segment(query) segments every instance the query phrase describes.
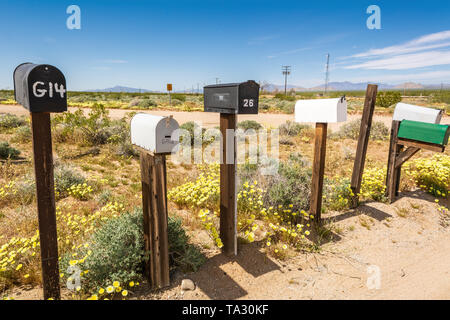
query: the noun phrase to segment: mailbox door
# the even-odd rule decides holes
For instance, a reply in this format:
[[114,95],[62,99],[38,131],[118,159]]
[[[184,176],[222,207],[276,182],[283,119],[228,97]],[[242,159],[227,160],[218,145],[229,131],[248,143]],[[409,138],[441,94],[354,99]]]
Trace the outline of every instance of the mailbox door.
[[67,111],[67,100],[66,83],[64,75],[55,67],[48,65],[37,65],[29,72],[27,80],[29,105],[30,112],[62,112]]
[[239,103],[238,114],[258,114],[259,94],[259,85],[253,81],[249,81],[244,83],[240,84],[239,89]]
[[236,114],[238,111],[238,85],[222,86],[210,86],[204,87],[204,112],[214,112],[232,114]]
[[[165,118],[160,121],[156,127],[156,144],[155,153],[171,153],[176,145],[178,144],[178,136],[172,136],[175,130],[179,129],[178,122],[172,118]],[[173,137],[176,140],[172,140]]]

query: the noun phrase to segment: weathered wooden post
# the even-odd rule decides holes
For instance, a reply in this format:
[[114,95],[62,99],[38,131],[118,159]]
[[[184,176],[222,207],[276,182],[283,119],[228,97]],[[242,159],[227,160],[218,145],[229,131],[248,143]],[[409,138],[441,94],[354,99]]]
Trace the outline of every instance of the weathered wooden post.
[[145,250],[149,257],[145,262],[145,272],[151,286],[155,288],[162,288],[170,285],[169,270],[168,216],[167,199],[166,155],[171,153],[177,145],[179,139],[177,130],[179,127],[178,123],[171,117],[163,117],[140,113],[134,116],[131,121],[131,137],[132,143],[140,148],[140,162],[142,189],[142,193],[144,224],[144,242]]
[[399,192],[401,169],[402,164],[408,160],[421,149],[424,149],[436,152],[444,152],[450,135],[450,129],[448,125],[439,125],[442,117],[442,110],[434,109],[400,103],[396,107],[394,113],[391,131],[387,170],[386,183],[386,196],[391,204]]
[[314,146],[314,156],[312,174],[311,194],[310,205],[310,214],[314,215],[315,223],[320,223],[321,219],[323,183],[325,164],[326,152],[327,124],[329,123],[346,121],[347,115],[347,105],[345,97],[332,99],[297,100],[295,108],[295,121],[300,123],[305,122],[311,122],[316,123],[315,139]]
[[220,183],[221,183],[220,196],[220,235],[223,245],[223,252],[228,255],[237,255],[237,193],[236,186],[237,180],[236,175],[237,171],[236,154],[236,138],[237,114],[258,114],[259,90],[259,85],[254,81],[251,80],[243,83],[217,84],[204,87],[204,111],[220,113],[220,129],[222,137],[221,148]]
[[370,135],[372,120],[375,108],[378,86],[370,83],[367,87],[366,94],[359,135],[352,176],[351,183],[351,188],[353,195],[351,202],[351,207],[355,209],[358,205],[359,199],[358,195],[360,191],[365,162]]
[[50,65],[40,65],[29,63],[25,63],[18,66],[14,72],[15,100],[25,108],[30,111],[32,132],[35,175],[40,243],[44,299],[60,299],[59,272],[56,215],[52,147],[50,113],[67,111],[66,81],[61,71]]

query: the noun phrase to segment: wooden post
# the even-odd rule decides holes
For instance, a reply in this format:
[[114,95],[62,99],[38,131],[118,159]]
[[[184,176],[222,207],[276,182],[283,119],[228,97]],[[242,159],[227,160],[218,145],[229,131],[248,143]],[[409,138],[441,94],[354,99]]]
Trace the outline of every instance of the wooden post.
[[145,263],[145,274],[147,275],[150,285],[155,288],[162,288],[170,285],[169,270],[168,235],[167,189],[166,178],[166,159],[164,154],[152,154],[141,150],[140,157],[143,205],[144,225],[144,245],[146,253],[150,253]]
[[397,142],[398,139],[399,121],[393,121],[392,123],[390,141],[388,160],[387,172],[386,183],[386,196],[391,204],[395,199],[396,192],[397,186],[397,182],[399,178],[399,174],[398,170],[401,170],[401,166],[399,169],[396,169],[395,164],[397,157],[400,152],[400,147]]
[[320,224],[321,218],[322,201],[323,185],[324,171],[325,165],[326,149],[327,129],[327,123],[316,123],[315,137],[314,150],[314,156],[312,176],[311,194],[310,209],[310,213],[313,215],[316,222]]
[[34,163],[36,182],[37,204],[39,229],[42,271],[42,276],[44,299],[60,299],[58,252],[56,214],[53,164],[50,113],[35,113],[31,112],[31,122],[33,141]]
[[351,189],[354,195],[351,200],[351,208],[357,208],[359,199],[358,195],[360,191],[366,156],[372,122],[373,115],[375,107],[378,87],[377,85],[370,84],[367,86],[365,102],[361,122],[360,131],[355,158],[351,183]]
[[224,114],[220,113],[220,129],[222,136],[222,162],[220,166],[220,182],[221,186],[220,191],[220,236],[223,243],[223,252],[228,255],[237,255],[237,208],[236,185],[236,143],[235,134],[237,118],[237,114]]

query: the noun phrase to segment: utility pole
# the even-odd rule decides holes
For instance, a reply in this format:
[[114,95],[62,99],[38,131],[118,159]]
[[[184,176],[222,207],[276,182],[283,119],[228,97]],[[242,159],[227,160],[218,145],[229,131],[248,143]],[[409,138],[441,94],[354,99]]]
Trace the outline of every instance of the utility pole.
[[327,56],[326,71],[325,81],[325,85],[324,96],[326,95],[328,91],[329,75],[329,61],[330,55],[328,52]]
[[214,79],[216,80],[216,84],[220,83],[219,82],[219,78],[217,77]]
[[286,96],[287,94],[287,76],[290,75],[291,67],[292,66],[282,66],[282,73],[285,77],[285,88],[284,90]]

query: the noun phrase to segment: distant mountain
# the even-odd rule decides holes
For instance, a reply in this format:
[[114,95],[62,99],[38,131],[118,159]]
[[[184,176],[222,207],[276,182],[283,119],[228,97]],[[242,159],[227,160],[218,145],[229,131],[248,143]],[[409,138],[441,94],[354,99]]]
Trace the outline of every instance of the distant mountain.
[[[419,83],[407,82],[403,84],[393,85],[381,83],[376,83],[379,87],[380,90],[393,90],[416,89],[418,90],[423,89],[441,89],[441,88],[441,84],[436,84],[424,85]],[[328,90],[333,91],[361,91],[366,90],[367,84],[370,82],[357,83],[347,82],[330,82],[328,86]],[[154,91],[145,89],[141,89],[122,86],[115,86],[115,87],[103,89],[87,90],[89,92],[119,92],[134,93],[159,92],[163,91]],[[302,87],[297,85],[287,84],[287,90],[304,91],[324,91],[324,85],[308,88]],[[263,82],[260,87],[265,91],[270,92],[278,91],[283,92],[284,90],[284,85],[280,85]],[[197,92],[196,88],[192,90],[190,89],[173,91],[175,93],[202,93],[202,87]],[[450,84],[443,84],[442,88],[446,89],[450,89]]]
[[91,92],[117,92],[132,93],[136,93],[155,92],[150,90],[134,88],[122,86],[114,86],[116,87],[102,89],[88,90],[86,91]]
[[[328,85],[328,90],[333,91],[359,91],[366,90],[368,83],[377,84],[380,90],[392,90],[415,89],[441,89],[441,84],[437,85],[424,85],[419,83],[409,82],[403,84],[395,85],[380,83],[369,82],[359,83],[353,83],[348,81],[346,82],[330,82]],[[287,85],[288,90],[293,89],[297,91],[322,91],[325,89],[324,85],[317,86],[309,88],[304,88],[299,86],[293,85]],[[284,85],[265,84],[264,90],[271,92],[276,91],[284,91]],[[450,84],[443,84],[442,87],[445,89],[450,89]]]

